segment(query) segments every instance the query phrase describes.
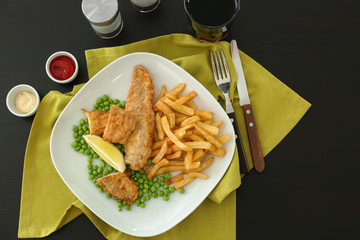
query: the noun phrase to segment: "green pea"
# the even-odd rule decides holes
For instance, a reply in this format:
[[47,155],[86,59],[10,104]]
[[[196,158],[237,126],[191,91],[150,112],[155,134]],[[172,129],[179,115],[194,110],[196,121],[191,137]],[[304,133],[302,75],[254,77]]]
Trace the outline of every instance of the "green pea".
[[119,100],[118,99],[114,99],[113,102],[115,104],[119,103]]
[[129,205],[125,205],[125,209],[127,210],[131,210],[131,206]]
[[103,175],[108,175],[109,173],[110,172],[106,169],[103,170]]
[[157,198],[158,196],[159,195],[155,192],[151,194],[153,195],[152,196],[153,198]]
[[92,168],[93,170],[93,166],[90,162],[87,166],[87,168],[91,170]]
[[141,190],[138,191],[138,196],[141,197],[143,196],[143,191]]
[[160,186],[161,186],[159,182],[156,182],[155,185],[156,188],[160,188]]
[[141,203],[140,206],[140,207],[144,208],[145,207],[145,203]]
[[109,101],[105,101],[104,104],[104,106],[106,106],[110,105],[110,102]]
[[168,201],[169,199],[169,198],[166,194],[163,198],[163,200]]
[[85,156],[86,155],[90,155],[90,149],[89,151],[88,149],[84,151]]
[[165,179],[164,176],[160,176],[159,178],[160,182],[164,182]]
[[155,191],[156,193],[157,188],[154,186],[152,186],[150,190],[150,191],[154,193]]
[[97,171],[93,171],[93,175],[97,175],[99,173]]
[[179,188],[178,191],[180,193],[184,193],[185,191],[185,189],[183,188]]
[[163,196],[164,195],[164,191],[162,190],[158,190],[158,192],[157,192],[159,196]]
[[84,153],[85,150],[81,148],[79,151],[80,153]]
[[100,166],[104,168],[106,166],[106,162],[105,161],[101,161]]
[[97,172],[100,173],[104,172],[103,171],[103,169],[104,168],[101,167],[97,168]]
[[111,198],[111,195],[108,193],[106,193],[106,197],[109,198]]
[[102,192],[104,192],[104,190],[100,187],[99,186],[99,191]]
[[122,101],[120,105],[121,105],[121,108],[125,108],[126,101]]
[[82,128],[83,131],[86,131],[88,129],[86,125],[83,125]]
[[157,176],[156,178],[155,176],[152,180],[153,182],[157,182],[158,180]]
[[85,123],[84,119],[81,119],[80,122],[81,126],[82,125]]
[[74,148],[78,146],[78,143],[76,142],[72,142],[71,145],[73,148]]
[[146,200],[150,200],[151,199],[151,195],[147,195],[146,198]]
[[75,138],[75,139],[79,136],[78,132],[74,132],[73,134],[73,138]]
[[144,196],[142,196],[140,200],[141,202],[145,202],[146,201],[146,197]]
[[109,99],[108,95],[104,94],[106,95],[103,95],[102,100],[104,100],[105,101]]
[[139,206],[140,206],[141,202],[138,198],[135,202],[136,205]]
[[165,173],[164,175],[165,179],[167,179],[171,178],[171,174],[169,173]]
[[78,127],[74,125],[72,129],[73,131],[74,132],[78,132],[79,128]]
[[96,99],[96,103],[100,104],[101,103],[103,99],[99,97],[99,98]]
[[78,137],[74,140],[78,143],[82,142],[81,141],[81,138],[79,137]]
[[168,188],[170,189],[169,190],[170,192],[174,192],[175,190],[176,189],[172,186]]
[[94,165],[93,168],[95,170],[97,170],[98,166],[99,165]]
[[123,206],[122,202],[120,202],[116,205],[120,208],[124,207]]
[[78,151],[82,148],[78,147],[77,147],[73,150]]
[[102,177],[102,174],[98,174],[97,177],[100,178]]
[[84,133],[84,131],[83,130],[79,130],[78,134],[81,135],[85,134]]
[[149,167],[152,163],[151,159],[148,159],[146,164],[147,164]]
[[170,195],[170,191],[169,190],[165,190],[165,196],[166,196]]

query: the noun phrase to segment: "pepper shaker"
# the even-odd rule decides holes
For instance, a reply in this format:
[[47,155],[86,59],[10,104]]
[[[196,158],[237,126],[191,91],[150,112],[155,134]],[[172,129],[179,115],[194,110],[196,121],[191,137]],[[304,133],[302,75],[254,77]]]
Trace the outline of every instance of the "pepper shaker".
[[118,8],[118,0],[82,0],[82,11],[87,20],[88,20],[94,31],[97,35],[104,39],[109,39],[117,36],[121,31],[123,27],[123,21],[120,12]]

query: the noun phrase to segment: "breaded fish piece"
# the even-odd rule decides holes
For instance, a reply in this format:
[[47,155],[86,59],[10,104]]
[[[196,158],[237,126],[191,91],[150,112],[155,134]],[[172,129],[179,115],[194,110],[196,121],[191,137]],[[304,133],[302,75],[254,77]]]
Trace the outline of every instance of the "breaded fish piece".
[[119,172],[114,174],[108,175],[100,178],[96,181],[98,185],[102,188],[109,194],[114,197],[118,200],[122,199],[125,203],[130,204],[134,202],[137,199],[138,195],[138,189],[136,184],[134,180],[129,177],[130,173],[125,171],[124,173]]
[[106,127],[108,120],[109,112],[104,112],[100,110],[92,111],[86,111],[85,109],[81,109],[86,115],[88,119],[88,122],[90,130],[90,134],[93,135],[102,136]]
[[125,162],[130,165],[131,169],[136,170],[142,169],[146,163],[151,153],[151,149],[153,138],[153,133],[155,124],[154,121],[154,113],[152,105],[152,101],[155,93],[153,83],[148,71],[141,65],[136,65],[133,73],[131,86],[128,93],[125,110],[138,116],[135,129],[128,138],[125,144]]
[[104,140],[109,142],[113,142],[113,143],[117,142],[121,144],[125,144],[128,138],[135,129],[136,125],[137,118],[136,115],[131,112],[126,111],[121,108],[116,106],[117,105],[113,105],[110,109],[107,123],[103,136]]

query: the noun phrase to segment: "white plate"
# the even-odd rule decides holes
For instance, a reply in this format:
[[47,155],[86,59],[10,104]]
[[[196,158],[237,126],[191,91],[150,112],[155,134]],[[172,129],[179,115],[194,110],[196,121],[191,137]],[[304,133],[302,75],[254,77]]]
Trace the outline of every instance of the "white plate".
[[[235,141],[233,127],[227,115],[215,99],[198,81],[176,64],[158,55],[147,53],[134,53],[119,58],[97,73],[72,99],[62,112],[54,126],[50,142],[50,151],[54,166],[63,180],[73,193],[93,212],[104,221],[115,228],[130,235],[147,237],[160,234],[172,228],[196,209],[216,186],[226,171],[233,157],[235,146]],[[146,207],[142,208],[133,205],[132,210],[119,212],[115,200],[106,198],[105,194],[101,193],[88,178],[87,159],[84,155],[74,151],[70,144],[74,141],[73,137],[72,126],[79,124],[79,120],[85,118],[80,108],[91,110],[96,98],[106,94],[113,98],[125,100],[130,86],[133,69],[136,64],[141,64],[147,68],[155,85],[155,97],[160,92],[162,85],[166,83],[168,90],[185,81],[187,85],[185,92],[195,90],[198,94],[194,101],[200,109],[212,111],[215,119],[225,121],[220,130],[220,135],[226,134],[231,136],[230,141],[223,145],[227,153],[223,158],[215,157],[212,165],[203,171],[210,176],[208,180],[197,179],[186,185],[184,195],[177,192],[171,194],[169,201],[165,201],[161,198],[153,199],[146,202]]]

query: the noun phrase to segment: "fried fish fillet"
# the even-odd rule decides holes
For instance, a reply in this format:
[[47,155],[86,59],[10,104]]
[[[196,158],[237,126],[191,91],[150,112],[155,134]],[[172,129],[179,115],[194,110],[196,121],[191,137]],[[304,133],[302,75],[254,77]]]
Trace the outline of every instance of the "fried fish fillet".
[[130,204],[134,202],[137,199],[138,195],[138,188],[134,180],[129,177],[130,173],[125,171],[124,173],[119,172],[114,174],[108,175],[100,178],[96,181],[99,186],[112,196],[119,200],[120,199],[124,201],[125,203]]
[[84,109],[81,110],[86,114],[86,115],[88,119],[88,122],[90,130],[90,134],[93,135],[102,136],[106,127],[108,121],[109,113],[110,112],[104,112],[100,110],[92,111],[87,111]]
[[125,109],[127,112],[131,112],[137,116],[136,126],[134,130],[128,138],[125,144],[125,162],[130,165],[131,169],[136,170],[142,169],[146,163],[151,153],[151,149],[153,137],[154,125],[155,127],[154,118],[154,113],[152,105],[152,101],[155,95],[153,82],[148,72],[143,65],[136,65],[133,73],[131,86],[128,93]]
[[128,138],[135,129],[136,126],[137,116],[131,112],[123,110],[122,108],[118,107],[114,104],[110,109],[107,123],[103,136],[104,140],[106,141],[115,143],[116,142],[123,144],[125,144]]

